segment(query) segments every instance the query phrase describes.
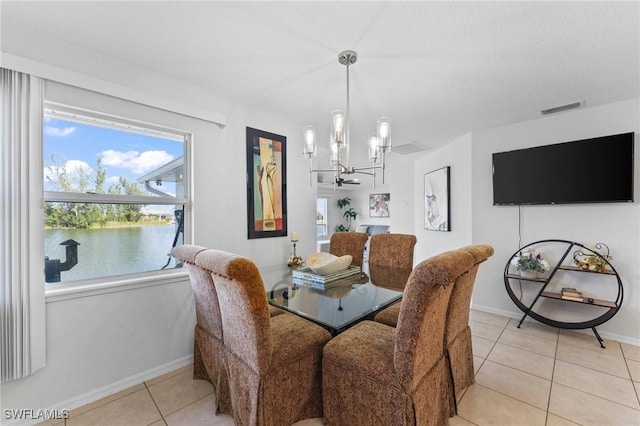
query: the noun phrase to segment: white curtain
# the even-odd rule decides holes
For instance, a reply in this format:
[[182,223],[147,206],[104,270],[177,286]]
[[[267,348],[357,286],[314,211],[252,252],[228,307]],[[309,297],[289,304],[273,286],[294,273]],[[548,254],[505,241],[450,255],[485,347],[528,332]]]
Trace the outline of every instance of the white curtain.
[[44,223],[42,193],[42,172],[43,81],[36,77],[6,69],[0,68],[0,134],[1,140],[0,163],[0,356],[2,382],[15,380],[29,375],[45,365],[45,323],[43,227]]

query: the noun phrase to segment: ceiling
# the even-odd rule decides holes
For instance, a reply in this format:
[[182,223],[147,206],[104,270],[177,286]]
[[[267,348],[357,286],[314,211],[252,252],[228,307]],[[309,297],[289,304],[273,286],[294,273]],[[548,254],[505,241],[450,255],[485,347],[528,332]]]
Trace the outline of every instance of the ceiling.
[[397,146],[412,142],[434,149],[471,131],[538,118],[538,110],[585,99],[585,108],[640,96],[640,2],[284,2],[191,2],[1,1],[2,32],[47,38],[64,45],[187,82],[218,96],[243,105],[280,116],[301,124],[316,124],[327,141],[330,110],[344,109],[346,96],[345,67],[337,62],[338,53],[349,48],[358,52],[358,62],[351,67],[352,140],[354,144],[374,130],[376,117],[384,115],[393,117],[392,143]]

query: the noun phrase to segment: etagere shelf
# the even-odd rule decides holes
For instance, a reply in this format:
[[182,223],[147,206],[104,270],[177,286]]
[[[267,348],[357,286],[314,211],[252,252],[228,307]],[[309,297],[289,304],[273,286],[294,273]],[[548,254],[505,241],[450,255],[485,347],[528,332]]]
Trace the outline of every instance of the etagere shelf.
[[[600,346],[604,348],[604,342],[597,331],[596,326],[603,324],[614,316],[620,308],[623,300],[623,286],[619,275],[609,260],[608,256],[603,256],[594,248],[590,248],[578,242],[556,239],[549,239],[536,241],[520,248],[509,259],[505,267],[504,274],[505,287],[510,298],[524,314],[518,325],[519,329],[527,316],[547,325],[564,329],[591,329],[598,340]],[[609,277],[600,289],[602,294],[606,293],[605,285],[611,286],[617,284],[617,290],[609,288],[608,297],[585,297],[581,300],[571,300],[563,299],[559,289],[562,285],[559,271],[570,274],[596,274],[591,276]],[[549,246],[553,246],[558,254],[554,261],[550,263],[549,273],[543,277],[524,277],[514,271],[511,261],[514,257],[529,250]],[[599,309],[591,309],[587,314],[591,313],[592,317],[574,321],[564,321],[554,318],[554,311],[557,315],[558,310],[551,309],[546,312],[537,309],[542,306],[546,300],[572,304],[566,307],[573,306],[587,305]],[[600,263],[604,265],[604,269],[595,271],[578,267],[566,262],[572,262],[576,255],[597,257]],[[522,286],[519,297],[514,291],[514,287],[521,286],[523,282],[531,285],[530,290],[534,293],[531,301],[523,300]],[[597,244],[598,249],[604,245]],[[615,298],[609,296],[615,293]]]

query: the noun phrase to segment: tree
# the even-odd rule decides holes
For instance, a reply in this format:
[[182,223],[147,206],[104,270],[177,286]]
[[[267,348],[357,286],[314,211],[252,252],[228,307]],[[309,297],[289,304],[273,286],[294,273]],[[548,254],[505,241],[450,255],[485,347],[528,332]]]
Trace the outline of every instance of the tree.
[[[104,225],[105,221],[138,222],[142,215],[141,211],[142,205],[138,204],[122,204],[114,205],[99,203],[80,203],[59,202],[55,203],[47,203],[45,210],[45,225],[53,227],[78,228],[87,228],[97,224]],[[109,186],[105,193],[105,184],[107,180],[107,171],[102,164],[101,158],[97,160],[96,168],[76,167],[70,171],[62,158],[60,163],[52,153],[50,163],[46,165],[48,172],[46,178],[54,191],[84,193],[89,192],[100,194],[145,195],[138,187],[135,182],[128,182],[126,178],[119,177],[118,182]]]
[[346,226],[342,224],[336,226],[335,229],[336,232],[345,232],[350,231],[351,223],[355,220],[357,216],[357,212],[352,207],[348,207],[351,203],[351,199],[348,197],[337,200],[337,206],[341,209],[343,209],[343,216],[347,221]]
[[[142,215],[141,211],[142,205],[140,204],[119,204],[115,206],[116,214],[116,220],[120,221],[133,222],[139,221]],[[132,195],[145,195],[138,187],[136,183],[130,182],[129,183],[125,177],[120,176],[118,182],[113,184],[109,188],[109,194]]]

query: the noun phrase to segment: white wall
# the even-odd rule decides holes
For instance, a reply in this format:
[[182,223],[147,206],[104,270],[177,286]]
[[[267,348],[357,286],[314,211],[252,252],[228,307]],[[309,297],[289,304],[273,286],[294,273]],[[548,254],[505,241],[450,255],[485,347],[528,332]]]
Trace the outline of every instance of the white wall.
[[[414,262],[417,263],[438,253],[470,244],[472,240],[471,225],[471,195],[473,187],[471,177],[472,168],[471,155],[471,135],[468,134],[416,160],[414,167],[413,209],[414,213],[413,223],[417,240],[414,252]],[[446,166],[450,166],[450,212],[451,232],[425,230],[424,223],[425,212],[424,199],[424,174]]]
[[[40,45],[36,52],[3,42],[3,51],[36,60],[35,67],[46,74],[55,66],[55,75],[74,81],[79,71],[85,87],[95,81],[97,90],[113,87],[117,92],[137,96],[143,91],[152,99],[163,98],[176,105],[193,106],[205,111],[215,104],[214,115],[223,114],[228,120],[224,130],[211,123],[149,109],[137,104],[102,96],[64,85],[48,84],[49,97],[53,100],[107,112],[118,110],[118,115],[167,125],[194,132],[193,163],[194,180],[193,203],[193,234],[195,243],[238,253],[251,258],[261,267],[285,264],[291,246],[288,237],[247,240],[245,132],[247,126],[287,136],[287,162],[288,228],[300,234],[299,253],[303,256],[315,251],[315,190],[308,187],[308,164],[300,154],[301,125],[236,105],[193,88],[182,82],[167,79],[121,64],[110,64],[77,51],[60,51],[58,56],[53,50],[64,47],[52,45],[49,50]],[[2,385],[1,408],[73,408],[190,362],[195,318],[191,289],[187,278],[178,282],[165,283],[137,289],[65,300],[49,300],[46,307],[47,331],[47,365],[32,376]],[[47,55],[36,57],[40,51],[47,51]]]
[[[351,207],[355,209],[358,215],[355,222],[352,226],[352,230],[356,230],[358,225],[362,224],[385,225],[391,225],[390,232],[413,234],[413,195],[414,180],[411,171],[413,167],[413,157],[397,154],[393,153],[387,155],[385,177],[385,181],[383,185],[380,171],[377,172],[375,189],[373,186],[372,177],[365,175],[354,175],[363,183],[358,186],[344,186],[336,190],[326,187],[318,187],[318,195],[329,197],[329,218],[330,222],[329,233],[333,233],[336,225],[347,222],[342,217],[342,211],[337,208],[336,203],[337,199],[348,197],[352,199]],[[390,218],[373,217],[369,217],[369,194],[390,193]]]
[[[522,314],[506,295],[503,279],[503,271],[509,256],[518,249],[518,207],[492,206],[491,153],[633,131],[636,139],[635,150],[638,152],[640,123],[640,98],[627,101],[563,113],[517,124],[474,132],[472,136],[472,185],[467,194],[472,200],[471,211],[472,243],[487,243],[494,247],[495,255],[480,268],[473,296],[473,305],[480,309],[520,317]],[[542,239],[555,238],[575,241],[588,245],[603,242],[610,246],[614,266],[621,276],[625,293],[622,307],[616,316],[598,328],[602,335],[640,345],[640,270],[637,263],[640,258],[640,213],[638,199],[638,155],[635,156],[635,203],[588,204],[522,207],[522,244]]]

